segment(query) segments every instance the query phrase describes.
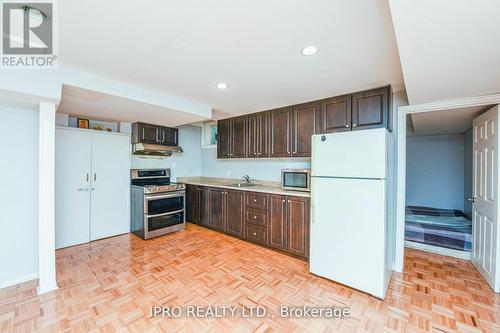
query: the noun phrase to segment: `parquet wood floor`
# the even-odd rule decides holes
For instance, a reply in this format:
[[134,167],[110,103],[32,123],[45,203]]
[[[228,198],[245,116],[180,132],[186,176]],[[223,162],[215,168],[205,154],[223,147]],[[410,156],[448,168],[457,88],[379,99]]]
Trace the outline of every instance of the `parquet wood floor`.
[[[26,283],[0,290],[0,332],[265,332],[418,332],[423,331],[446,332],[500,332],[500,296],[494,294],[470,263],[462,260],[411,250],[406,250],[404,274],[394,274],[386,300],[381,301],[365,294],[308,273],[307,263],[261,247],[190,224],[187,230],[146,241],[131,235],[124,235],[57,251],[57,276],[60,289],[41,296],[36,296],[36,281]],[[196,319],[192,318],[167,319],[160,317],[150,318],[150,307],[156,305],[209,305],[266,306],[269,315],[282,304],[293,306],[346,306],[351,308],[352,316],[341,320],[326,319],[251,318]]]

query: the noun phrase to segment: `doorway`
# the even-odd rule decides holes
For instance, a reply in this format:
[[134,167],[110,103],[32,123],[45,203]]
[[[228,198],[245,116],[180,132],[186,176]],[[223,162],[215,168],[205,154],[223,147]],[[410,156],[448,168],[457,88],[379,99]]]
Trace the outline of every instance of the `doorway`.
[[472,127],[473,119],[486,110],[482,107],[473,107],[454,110],[444,110],[436,112],[426,112],[407,114],[406,149],[405,246],[407,247],[469,260],[472,246],[472,181],[473,177],[472,166]]
[[[401,272],[403,268],[405,241],[406,204],[407,150],[407,115],[417,113],[435,113],[441,111],[455,112],[455,115],[467,108],[478,108],[481,112],[493,106],[496,107],[497,114],[499,109],[495,106],[500,103],[500,94],[491,95],[460,99],[419,105],[403,106],[398,108],[397,145],[397,192],[396,229],[396,249],[394,270]],[[494,228],[490,228],[491,232],[489,238],[485,236],[484,222],[480,233],[476,233],[477,229],[475,221],[474,208],[471,213],[472,221],[472,230],[471,253],[474,253],[474,244],[478,243],[480,248],[486,249],[491,249],[491,251],[483,251],[479,258],[480,262],[471,260],[495,291],[499,292],[500,281],[498,271],[500,256],[496,254],[500,249],[496,245],[499,241],[499,237],[496,226],[496,211],[494,217]],[[492,264],[489,267],[493,273],[493,277],[488,279],[480,268],[486,260]],[[494,177],[495,181],[498,177],[498,162],[496,168],[490,168],[491,170],[495,169]],[[464,202],[463,210],[464,214],[467,209],[467,203]],[[466,191],[465,177],[464,180],[464,200]],[[476,203],[471,203],[473,207],[479,207]],[[438,121],[434,121],[433,124],[442,124]],[[496,192],[498,186],[498,182],[494,188]],[[478,146],[474,142],[474,149]],[[482,235],[480,240],[477,235]],[[480,221],[486,221],[486,217]],[[487,169],[482,169],[483,173]]]

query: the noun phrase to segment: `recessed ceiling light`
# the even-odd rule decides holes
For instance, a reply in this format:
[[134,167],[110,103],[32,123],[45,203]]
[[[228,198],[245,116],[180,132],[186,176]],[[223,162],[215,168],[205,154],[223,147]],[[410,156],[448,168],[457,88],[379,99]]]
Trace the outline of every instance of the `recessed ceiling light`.
[[218,83],[217,86],[218,89],[227,89],[228,87],[229,86],[225,83]]
[[318,48],[313,46],[309,46],[307,47],[306,47],[301,51],[303,55],[308,56],[313,55],[318,52]]

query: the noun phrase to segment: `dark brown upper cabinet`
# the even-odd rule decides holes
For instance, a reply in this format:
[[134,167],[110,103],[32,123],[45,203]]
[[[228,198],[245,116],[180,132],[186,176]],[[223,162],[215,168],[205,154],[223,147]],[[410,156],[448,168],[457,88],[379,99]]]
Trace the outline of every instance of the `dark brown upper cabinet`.
[[248,124],[247,147],[248,145],[247,153],[249,158],[262,158],[269,157],[269,112],[262,112],[260,113],[252,114],[248,116]]
[[292,134],[292,140],[291,144],[292,148],[291,152],[291,156],[296,157],[307,157],[311,156],[311,136],[316,133],[316,118],[320,109],[319,103],[315,102],[313,103],[302,104],[292,108],[292,126],[291,130]]
[[389,105],[390,87],[385,87],[379,89],[371,90],[358,93],[352,95],[352,130],[358,130],[382,127],[388,127],[389,117],[390,112],[389,109]]
[[133,133],[135,142],[141,143],[154,144],[161,144],[160,131],[160,127],[155,125],[140,123],[133,123]]
[[350,131],[351,129],[351,95],[344,95],[346,96],[334,97],[321,101],[321,103],[318,120],[319,126],[319,133],[328,133]]
[[243,117],[231,118],[218,121],[218,133],[217,154],[218,158],[243,158],[247,156],[247,116],[241,116]]
[[290,107],[270,111],[270,153],[270,157],[286,157],[291,156],[291,116]]
[[256,113],[241,117],[237,117],[219,121],[217,151],[218,158],[231,158],[296,157],[311,157],[311,135],[318,134],[367,129],[381,127],[391,128],[390,110],[391,106],[391,86],[386,87],[335,97],[313,102]]
[[169,146],[178,146],[178,129],[176,128],[164,127],[156,125],[137,122],[132,125],[132,139],[133,143],[157,144]]
[[243,117],[232,118],[230,122],[230,145],[231,143],[230,153],[232,158],[243,158],[247,156],[246,150],[247,150],[246,138],[247,122],[247,116],[241,116]]
[[162,145],[171,146],[177,146],[178,144],[178,129],[172,128],[168,128],[164,127],[160,129],[160,133],[161,143]]
[[231,158],[230,141],[231,137],[230,136],[230,125],[231,119],[224,119],[217,122],[218,127],[217,136],[217,158]]

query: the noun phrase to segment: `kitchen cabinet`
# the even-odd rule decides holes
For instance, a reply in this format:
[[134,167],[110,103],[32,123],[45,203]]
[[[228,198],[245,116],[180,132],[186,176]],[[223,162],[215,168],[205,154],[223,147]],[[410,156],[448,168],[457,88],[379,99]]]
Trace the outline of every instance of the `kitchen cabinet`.
[[287,197],[282,195],[270,195],[269,222],[269,246],[281,250],[286,251],[287,249],[286,239],[287,227],[286,211],[287,205]]
[[243,237],[244,229],[243,231],[244,223],[244,209],[245,205],[244,196],[244,192],[242,191],[224,190],[225,200],[224,211],[223,213],[226,227],[225,231],[229,234],[240,237]]
[[[310,198],[228,189],[206,186],[187,185],[186,190],[187,205],[186,209],[188,216],[197,214],[194,205],[198,204],[199,224],[255,243],[273,248],[297,257],[308,259],[309,249]],[[198,194],[197,198],[189,199],[197,196],[193,194],[194,191]],[[191,219],[196,221],[196,216]]]
[[137,142],[151,144],[160,144],[161,140],[160,139],[160,127],[155,125],[141,123],[137,123],[133,125],[136,126],[137,130],[134,134],[137,138]]
[[242,116],[218,121],[218,135],[217,154],[218,158],[243,158],[247,156],[247,116]]
[[207,226],[209,225],[210,215],[210,189],[207,187],[199,187],[197,188],[198,194],[198,203],[199,205],[198,214],[199,220],[198,218],[198,223],[202,225]]
[[328,99],[321,101],[318,133],[327,133],[369,129],[373,128],[386,127],[390,129],[390,86]]
[[218,127],[217,136],[217,158],[230,158],[230,152],[231,154],[230,147],[230,125],[231,119],[224,119],[217,122]]
[[290,108],[282,108],[276,110],[270,111],[270,157],[287,157],[291,155],[291,115]]
[[162,145],[171,146],[178,146],[178,129],[174,128],[162,127],[160,130],[161,136],[160,134],[161,139],[161,143]]
[[323,134],[336,132],[351,131],[351,96],[349,95],[331,98],[321,101],[321,104],[319,114],[319,133]]
[[157,125],[142,123],[138,122],[133,124],[132,125],[132,143],[156,144],[168,146],[178,146],[178,129],[176,128],[165,127]]
[[186,187],[186,220],[189,222],[199,224],[199,213],[200,209],[198,189],[196,185],[191,185],[187,184]]
[[230,129],[231,158],[243,158],[247,156],[247,139],[246,135],[247,127],[247,116],[241,116],[243,117],[232,118],[230,122]]
[[352,95],[352,130],[359,130],[383,127],[388,127],[390,114],[389,105],[390,87],[383,88],[377,89],[357,93]]
[[311,157],[311,135],[383,127],[391,128],[390,114],[391,86],[384,87],[326,99],[252,114],[245,116],[226,119],[218,122],[217,158],[256,158]]
[[315,102],[313,103],[301,104],[293,107],[292,112],[291,141],[291,157],[307,157],[311,156],[311,136],[316,133],[316,118],[320,109],[319,103]]
[[287,247],[286,251],[299,257],[307,258],[309,254],[309,226],[310,218],[309,199],[305,198],[288,196],[287,199],[286,211],[287,219]]
[[254,114],[248,116],[248,135],[247,142],[248,147],[247,151],[248,157],[255,158],[264,158],[269,157],[269,112],[262,112]]
[[225,193],[226,193],[223,189],[215,188],[210,188],[209,193],[209,226],[214,229],[220,230],[221,231],[225,231],[225,221],[224,217],[225,207]]
[[120,234],[130,232],[130,136],[125,134],[66,128],[57,128],[55,147],[56,151],[55,176],[55,238],[56,248],[62,248]]

